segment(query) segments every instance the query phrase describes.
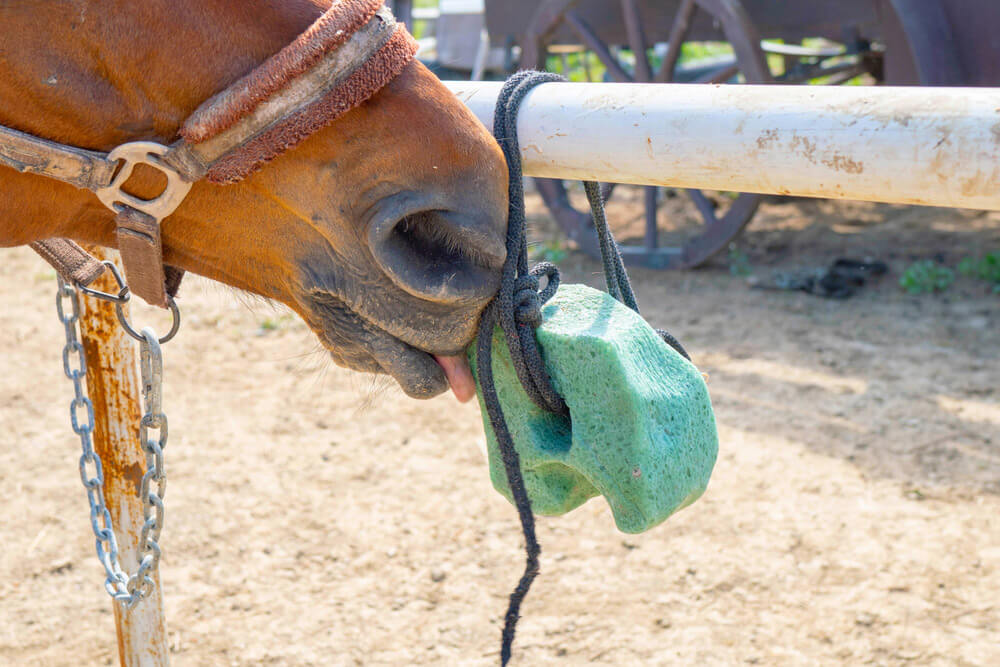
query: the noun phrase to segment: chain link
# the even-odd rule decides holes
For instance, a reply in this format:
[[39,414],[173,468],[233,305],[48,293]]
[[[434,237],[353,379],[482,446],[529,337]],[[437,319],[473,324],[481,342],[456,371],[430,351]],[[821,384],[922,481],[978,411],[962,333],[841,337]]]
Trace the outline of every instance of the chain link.
[[121,569],[119,550],[110,515],[105,502],[103,464],[93,446],[94,410],[85,388],[86,364],[84,349],[77,336],[80,308],[78,290],[60,278],[56,302],[59,320],[64,325],[66,342],[62,352],[64,372],[73,383],[74,398],[70,405],[70,419],[73,430],[80,438],[82,453],[79,462],[79,469],[90,507],[90,521],[96,541],[97,556],[106,573],[105,587],[110,596],[127,609],[131,609],[151,594],[155,586],[153,578],[159,563],[161,551],[158,541],[164,522],[165,469],[163,452],[168,438],[167,418],[161,407],[162,385],[162,352],[156,335],[149,327],[142,329],[140,343],[140,369],[143,399],[143,413],[139,425],[140,442],[146,459],[146,470],[141,483],[140,496],[143,502],[144,523],[140,532],[138,567],[135,573],[130,575]]

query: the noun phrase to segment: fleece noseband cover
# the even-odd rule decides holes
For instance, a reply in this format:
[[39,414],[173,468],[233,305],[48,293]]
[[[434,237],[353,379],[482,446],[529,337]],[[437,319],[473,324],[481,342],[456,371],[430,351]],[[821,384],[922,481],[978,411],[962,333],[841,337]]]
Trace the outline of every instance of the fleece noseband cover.
[[188,119],[180,131],[183,141],[175,146],[164,159],[188,177],[201,177],[218,184],[237,182],[347,112],[366,101],[399,74],[415,55],[418,46],[402,24],[398,24],[380,0],[339,0],[297,39],[245,76],[201,105]]

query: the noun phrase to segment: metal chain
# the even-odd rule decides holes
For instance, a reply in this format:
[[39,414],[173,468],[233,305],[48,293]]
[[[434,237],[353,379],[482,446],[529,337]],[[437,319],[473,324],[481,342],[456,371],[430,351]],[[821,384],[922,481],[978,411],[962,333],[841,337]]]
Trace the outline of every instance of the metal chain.
[[[80,307],[78,290],[60,277],[56,301],[58,316],[65,329],[66,343],[63,350],[63,365],[65,374],[73,383],[75,395],[70,407],[72,429],[80,438],[82,450],[79,466],[81,478],[88,497],[92,529],[96,539],[96,553],[106,573],[105,587],[110,596],[129,610],[151,594],[155,586],[152,576],[157,569],[161,554],[158,542],[164,521],[165,470],[163,452],[168,436],[167,419],[161,408],[162,356],[160,345],[154,332],[148,328],[142,329],[140,345],[140,365],[144,410],[139,426],[140,440],[146,459],[146,471],[142,479],[140,495],[143,501],[144,524],[140,534],[139,565],[134,574],[129,575],[121,569],[118,545],[104,497],[104,478],[101,458],[93,448],[94,410],[85,388],[86,364],[84,349],[77,336]],[[65,313],[67,300],[71,308],[70,314]],[[85,413],[86,421],[81,423],[81,411]]]

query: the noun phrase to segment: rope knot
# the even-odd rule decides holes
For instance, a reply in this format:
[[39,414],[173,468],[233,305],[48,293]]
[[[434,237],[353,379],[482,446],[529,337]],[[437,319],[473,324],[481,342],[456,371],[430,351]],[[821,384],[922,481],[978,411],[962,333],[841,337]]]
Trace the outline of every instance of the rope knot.
[[542,303],[538,291],[540,282],[536,276],[528,274],[517,277],[514,284],[514,293],[513,297],[514,307],[514,319],[517,324],[526,324],[536,329],[542,322],[541,307]]

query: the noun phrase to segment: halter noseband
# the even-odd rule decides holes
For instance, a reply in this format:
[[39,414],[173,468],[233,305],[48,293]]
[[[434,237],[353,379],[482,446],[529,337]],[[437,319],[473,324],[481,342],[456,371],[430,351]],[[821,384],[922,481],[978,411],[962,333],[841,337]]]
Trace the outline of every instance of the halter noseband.
[[[57,179],[94,192],[101,202],[116,213],[117,238],[130,290],[151,304],[167,308],[176,292],[182,272],[163,265],[160,222],[176,210],[195,181],[203,179],[222,185],[237,182],[374,95],[401,72],[416,54],[417,44],[380,0],[335,0],[332,6],[295,40],[238,81],[202,104],[185,122],[179,133],[181,140],[169,146],[147,141],[124,143],[106,154],[63,145],[0,126],[0,165]],[[102,273],[104,266],[69,239],[49,239],[31,244],[66,280],[86,287]],[[148,201],[121,190],[137,164],[149,165],[165,175],[168,183],[162,193]]]

